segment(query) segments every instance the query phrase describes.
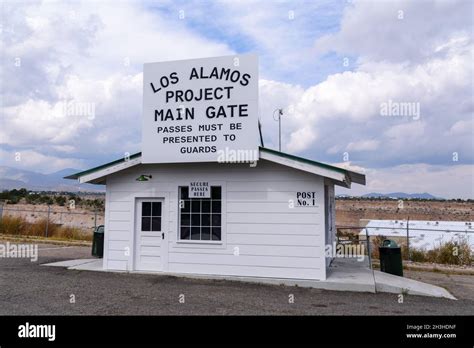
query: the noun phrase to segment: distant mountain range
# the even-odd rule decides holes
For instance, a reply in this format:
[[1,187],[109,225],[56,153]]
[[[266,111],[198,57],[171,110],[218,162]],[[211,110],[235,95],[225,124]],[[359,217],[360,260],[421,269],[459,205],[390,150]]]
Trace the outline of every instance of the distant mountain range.
[[[368,198],[381,198],[404,199],[442,199],[444,198],[434,196],[428,193],[410,193],[398,192],[395,192],[391,193],[385,193],[387,194],[379,193],[371,193],[365,194],[359,197]],[[352,196],[345,194],[341,195],[337,195],[337,197],[352,197]]]
[[428,193],[410,193],[398,192],[394,192],[392,193],[383,194],[381,193],[369,193],[362,196],[362,197],[373,198],[387,198],[414,199],[441,199],[440,197],[436,197]]
[[63,177],[80,171],[80,170],[69,168],[49,174],[43,174],[31,171],[4,166],[0,166],[0,190],[7,190],[25,188],[29,190],[42,191],[59,191],[76,192],[80,191],[99,192],[106,190],[104,186],[100,185],[84,184],[79,184],[76,180],[63,179]]

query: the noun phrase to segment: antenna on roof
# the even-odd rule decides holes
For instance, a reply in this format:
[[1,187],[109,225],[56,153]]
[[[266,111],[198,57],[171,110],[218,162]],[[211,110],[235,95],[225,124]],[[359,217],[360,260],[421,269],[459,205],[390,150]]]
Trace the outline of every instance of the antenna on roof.
[[260,137],[261,146],[264,147],[264,144],[262,132],[262,126],[260,120],[258,120],[258,126]]
[[[281,108],[279,108],[274,110],[273,115],[274,120],[279,122],[279,150],[281,153],[281,117],[283,114],[283,109]],[[275,118],[275,114],[278,110],[278,118]]]

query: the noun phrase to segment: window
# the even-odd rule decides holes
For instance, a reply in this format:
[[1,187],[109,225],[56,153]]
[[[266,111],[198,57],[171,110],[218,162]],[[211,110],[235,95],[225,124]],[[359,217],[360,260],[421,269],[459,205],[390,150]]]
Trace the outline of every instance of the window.
[[189,198],[189,188],[184,186],[179,188],[179,219],[180,223],[179,228],[179,240],[206,240],[221,241],[221,186],[211,186],[211,198]]
[[162,206],[161,202],[142,202],[141,225],[141,231],[161,231],[161,224]]

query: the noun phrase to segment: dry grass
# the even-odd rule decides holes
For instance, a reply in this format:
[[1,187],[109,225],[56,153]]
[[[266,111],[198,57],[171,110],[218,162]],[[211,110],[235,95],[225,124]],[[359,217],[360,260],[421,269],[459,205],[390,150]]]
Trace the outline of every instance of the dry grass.
[[46,237],[46,226],[48,226],[48,237],[53,239],[76,240],[83,240],[88,241],[92,240],[92,234],[85,232],[81,229],[73,227],[63,226],[49,222],[49,224],[46,218],[33,223],[28,222],[23,218],[19,217],[5,216],[0,219],[0,234],[20,236],[25,236]]
[[[474,254],[471,249],[468,240],[464,238],[457,241],[450,241],[442,243],[432,250],[428,250],[412,247],[408,248],[406,244],[400,244],[402,257],[403,260],[409,260],[415,262],[422,262],[453,265],[470,266],[473,264],[474,258]],[[371,239],[371,256],[375,259],[379,259],[379,246],[381,246],[384,239],[388,239],[384,236],[377,236]]]
[[429,262],[434,262],[443,264],[464,265],[472,265],[474,256],[472,252],[469,244],[467,239],[461,239],[458,241],[451,241],[443,243],[433,250],[427,251],[427,257]]
[[377,259],[381,258],[380,257],[379,252],[379,247],[382,246],[383,239],[384,240],[388,238],[382,235],[378,235],[374,237],[372,237],[371,236],[370,241],[371,245],[370,247],[371,253],[371,257]]

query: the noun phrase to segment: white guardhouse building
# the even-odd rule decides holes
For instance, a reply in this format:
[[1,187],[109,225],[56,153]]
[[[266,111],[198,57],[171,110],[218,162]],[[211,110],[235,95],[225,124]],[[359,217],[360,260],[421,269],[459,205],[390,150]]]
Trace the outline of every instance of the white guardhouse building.
[[[242,55],[144,64],[143,80],[142,152],[68,177],[80,182],[106,185],[104,254],[103,268],[107,270],[158,272],[221,276],[285,278],[324,281],[331,257],[325,254],[325,244],[332,245],[335,238],[335,185],[350,187],[352,183],[365,184],[365,176],[337,167],[312,161],[264,148],[259,131],[258,116],[258,56]],[[243,161],[228,155],[233,153],[245,153]]]
[[352,183],[365,184],[365,176],[345,169],[317,162],[261,147],[259,147],[259,159],[256,165],[247,163],[143,163],[141,153],[66,177],[80,182],[106,185],[104,254],[103,269],[108,270],[158,272],[217,276],[262,277],[313,280],[324,280],[331,260],[325,253],[325,246],[335,241],[335,185],[349,188]]

